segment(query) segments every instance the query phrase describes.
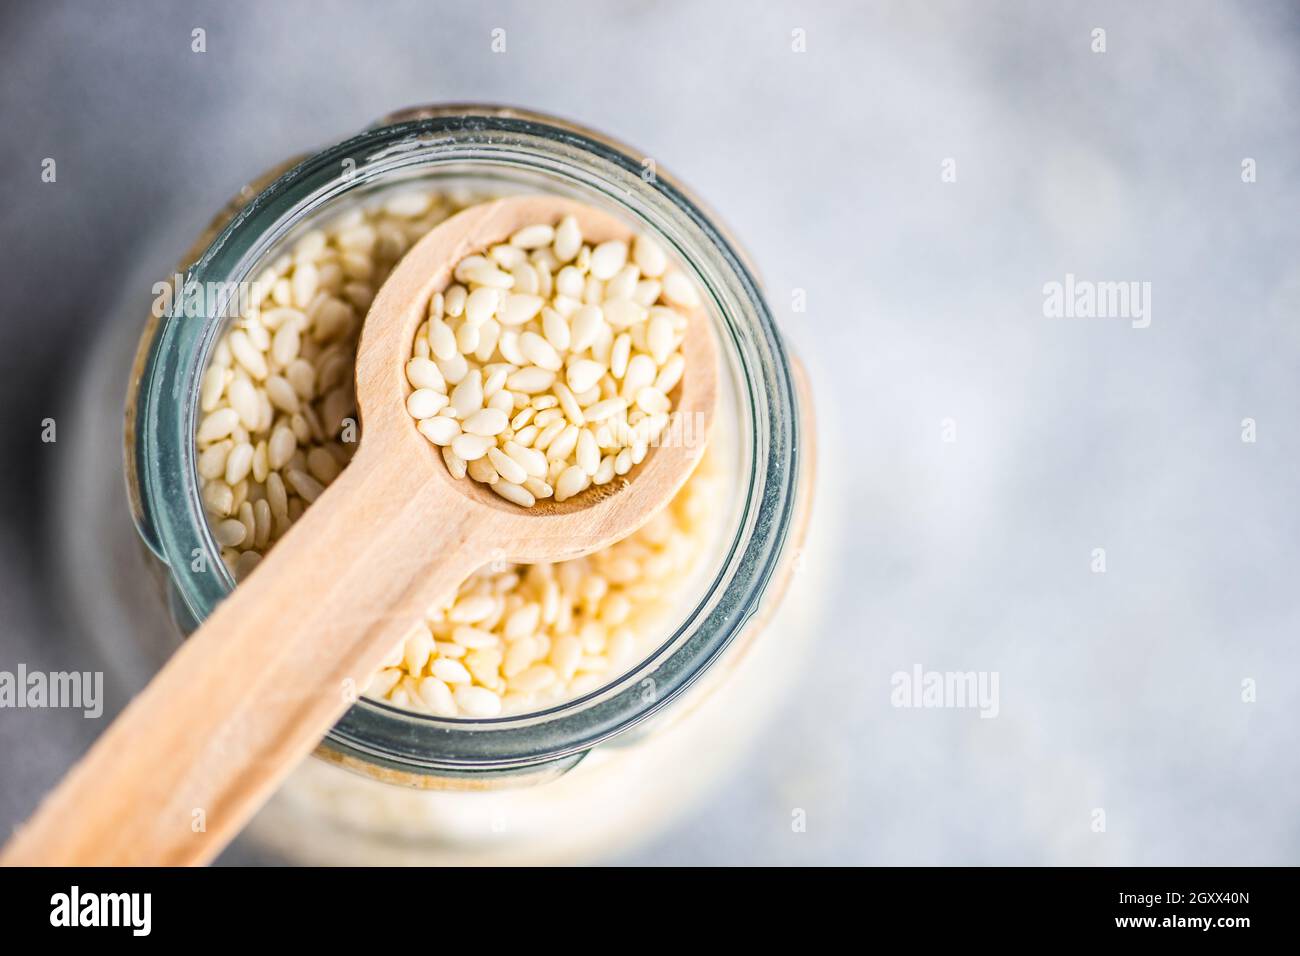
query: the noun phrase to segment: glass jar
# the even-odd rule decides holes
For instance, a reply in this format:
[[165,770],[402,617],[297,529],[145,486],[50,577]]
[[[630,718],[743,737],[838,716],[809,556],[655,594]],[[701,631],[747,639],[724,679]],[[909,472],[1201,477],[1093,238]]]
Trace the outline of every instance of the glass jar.
[[[605,208],[657,238],[700,287],[718,334],[728,388],[711,447],[722,457],[728,486],[714,544],[657,646],[636,666],[591,693],[535,713],[478,720],[433,717],[363,697],[348,711],[304,764],[249,829],[253,838],[290,858],[318,862],[540,862],[585,858],[614,833],[643,834],[692,788],[662,773],[701,743],[751,735],[763,708],[721,701],[720,687],[750,679],[771,698],[796,655],[786,647],[769,679],[740,677],[764,620],[785,588],[808,516],[811,494],[811,433],[807,393],[745,260],[721,228],[682,187],[625,146],[554,118],[498,107],[450,106],[406,111],[251,186],[215,220],[182,269],[186,287],[233,290],[255,277],[302,233],[351,205],[415,183],[448,192],[505,193],[546,190]],[[221,302],[187,316],[183,297],[169,313],[151,317],[135,355],[126,414],[126,466],[132,518],[148,550],[175,626],[155,628],[128,653],[114,641],[107,656],[137,661],[137,675],[156,667],[234,585],[203,514],[194,450],[199,383],[214,344],[227,325]],[[721,773],[729,748],[717,746],[711,769]],[[711,775],[697,764],[690,773],[698,790]],[[701,736],[702,714],[715,725],[713,737]]]

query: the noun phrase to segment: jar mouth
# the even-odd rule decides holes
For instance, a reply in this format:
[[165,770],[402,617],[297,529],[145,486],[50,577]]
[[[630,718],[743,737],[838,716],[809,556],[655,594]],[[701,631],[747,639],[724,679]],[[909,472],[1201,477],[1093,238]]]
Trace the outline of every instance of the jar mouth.
[[[750,429],[735,528],[702,599],[639,664],[595,691],[536,712],[484,719],[439,718],[368,698],[360,698],[328,734],[324,746],[344,757],[402,772],[510,769],[545,763],[580,753],[656,714],[699,678],[744,628],[775,572],[793,520],[799,464],[797,401],[786,353],[756,282],[729,239],[683,190],[636,153],[564,121],[512,109],[464,106],[415,111],[318,152],[266,187],[237,214],[184,274],[186,287],[236,289],[303,223],[340,201],[405,180],[476,177],[561,192],[608,207],[657,236],[703,289],[722,346],[737,372],[743,427]],[[224,327],[227,302],[209,300],[203,313],[187,312],[182,298],[158,324],[135,398],[134,473],[139,486],[140,533],[169,568],[176,593],[195,621],[201,621],[233,586],[204,516],[193,443],[199,384],[211,350]]]

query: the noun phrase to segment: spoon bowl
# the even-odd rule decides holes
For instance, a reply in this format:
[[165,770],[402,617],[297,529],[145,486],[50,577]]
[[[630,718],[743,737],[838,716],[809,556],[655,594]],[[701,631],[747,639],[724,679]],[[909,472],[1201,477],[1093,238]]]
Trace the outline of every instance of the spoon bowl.
[[563,560],[589,553],[633,533],[672,498],[692,472],[703,452],[717,407],[718,357],[708,318],[701,309],[692,310],[682,346],[687,371],[669,396],[673,409],[665,441],[652,446],[645,459],[625,475],[601,486],[593,485],[563,502],[543,498],[528,510],[505,500],[479,481],[451,476],[437,449],[418,431],[404,406],[411,389],[403,372],[417,332],[426,315],[431,296],[448,288],[456,262],[507,240],[518,229],[541,222],[552,226],[569,214],[577,220],[585,242],[591,245],[613,240],[632,242],[635,233],[617,218],[586,204],[556,196],[522,195],[482,203],[456,214],[422,237],[406,254],[377,294],[362,331],[356,362],[356,395],[363,428],[359,455],[375,453],[431,471],[464,500],[448,497],[446,507],[481,512],[500,555],[513,562],[530,563]]

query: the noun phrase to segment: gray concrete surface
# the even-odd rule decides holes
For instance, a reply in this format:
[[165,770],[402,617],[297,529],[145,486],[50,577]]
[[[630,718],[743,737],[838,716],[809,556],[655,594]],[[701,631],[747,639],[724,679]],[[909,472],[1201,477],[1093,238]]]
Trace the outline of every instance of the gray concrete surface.
[[[7,3],[0,14],[0,555],[0,669],[75,667],[47,541],[51,480],[65,462],[38,438],[139,250],[164,228],[195,232],[239,183],[290,154],[337,138],[402,104],[462,100],[511,102],[571,117],[637,145],[694,186],[749,245],[791,342],[812,368],[822,417],[823,465],[847,497],[826,589],[832,623],[762,746],[706,806],[622,861],[649,863],[1300,863],[1298,652],[1300,268],[1300,11],[1289,3],[277,3]],[[59,712],[0,711],[0,833],[23,816],[99,727]],[[914,668],[997,673],[999,714],[892,706],[891,677]],[[1151,283],[1147,316],[1047,317],[1044,285],[1067,278]],[[207,54],[191,53],[192,28],[207,29]],[[57,183],[41,183],[42,158],[57,159]],[[507,53],[490,52],[494,27],[507,29]],[[791,832],[792,808],[806,810],[807,832]],[[792,51],[792,30],[806,30],[806,53]],[[1094,28],[1106,30],[1106,52],[1092,51]],[[794,289],[806,290],[807,312],[793,311]]]

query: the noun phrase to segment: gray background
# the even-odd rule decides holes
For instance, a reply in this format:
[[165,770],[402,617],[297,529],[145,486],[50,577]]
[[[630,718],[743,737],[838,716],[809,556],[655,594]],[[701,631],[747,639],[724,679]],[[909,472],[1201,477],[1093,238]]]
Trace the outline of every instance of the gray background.
[[[49,547],[51,489],[63,446],[39,443],[40,420],[55,412],[138,251],[163,229],[193,235],[239,184],[287,156],[341,137],[402,104],[497,100],[565,115],[635,144],[694,186],[748,244],[788,335],[815,375],[828,503],[839,497],[825,580],[829,623],[760,748],[704,807],[630,857],[634,862],[1125,863],[1300,863],[1296,563],[1300,319],[1299,12],[1285,3],[234,3],[6,3],[0,13],[0,383],[0,669],[75,667]],[[18,821],[99,727],[65,713],[0,711],[0,833]],[[889,675],[913,667],[999,673],[1001,716],[891,708]],[[1065,277],[1152,282],[1152,322],[1044,318],[1042,285]],[[489,52],[491,28],[507,29],[507,54]],[[58,159],[58,183],[40,183],[42,158]],[[209,52],[191,53],[190,30],[205,27]],[[807,833],[791,833],[791,807],[807,810]],[[1242,158],[1258,161],[1258,183],[1241,182]],[[1107,53],[1090,51],[1092,28],[1107,29]],[[807,30],[807,53],[791,52],[793,28]],[[1107,573],[1089,570],[1095,547],[1106,548]],[[1258,421],[1258,442],[1240,440],[1245,417]],[[940,182],[940,163],[955,158],[957,182]],[[792,312],[792,289],[807,290],[808,311]],[[1106,809],[1107,832],[1091,832],[1093,808]],[[1242,680],[1257,681],[1258,701],[1242,702]],[[955,421],[957,442],[942,441],[942,420]]]

